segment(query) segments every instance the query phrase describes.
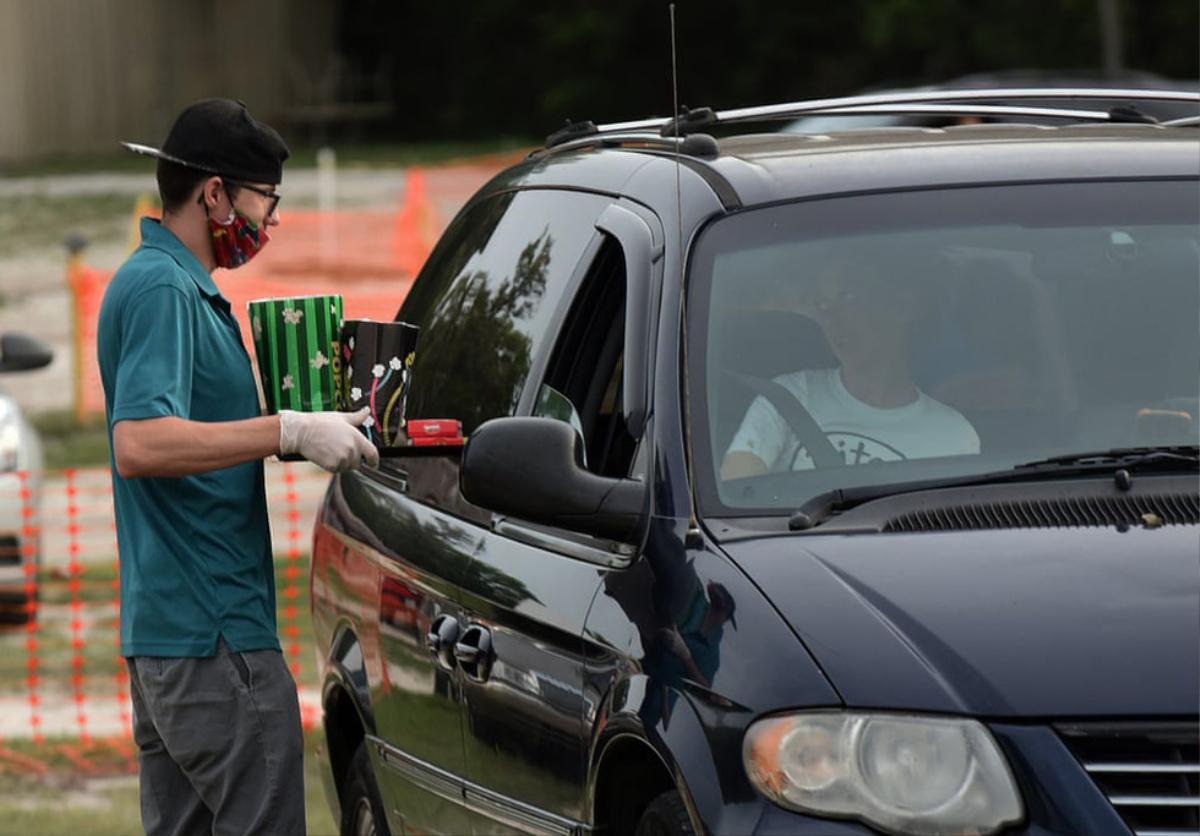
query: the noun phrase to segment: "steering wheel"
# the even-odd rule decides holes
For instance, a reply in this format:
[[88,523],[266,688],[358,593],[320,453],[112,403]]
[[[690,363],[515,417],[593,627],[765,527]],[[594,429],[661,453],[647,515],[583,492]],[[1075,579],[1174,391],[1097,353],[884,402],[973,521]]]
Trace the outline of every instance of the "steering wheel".
[[763,397],[777,410],[798,440],[802,448],[806,449],[815,466],[822,468],[844,466],[845,458],[837,451],[803,404],[790,390],[776,381],[726,369],[725,373]]

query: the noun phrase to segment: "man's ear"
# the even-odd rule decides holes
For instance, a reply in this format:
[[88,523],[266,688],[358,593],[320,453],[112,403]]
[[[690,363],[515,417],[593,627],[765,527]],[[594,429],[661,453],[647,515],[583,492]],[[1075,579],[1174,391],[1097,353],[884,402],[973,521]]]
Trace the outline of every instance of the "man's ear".
[[210,210],[214,209],[217,206],[225,192],[222,179],[218,176],[213,176],[204,180],[201,185],[200,194],[198,202]]

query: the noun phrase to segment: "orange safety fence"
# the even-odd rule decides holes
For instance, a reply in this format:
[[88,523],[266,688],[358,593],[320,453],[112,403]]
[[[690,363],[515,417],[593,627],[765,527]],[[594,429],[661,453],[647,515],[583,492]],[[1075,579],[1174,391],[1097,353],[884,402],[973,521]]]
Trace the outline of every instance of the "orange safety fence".
[[[49,750],[82,772],[112,771],[115,761],[131,771],[135,768],[128,675],[120,651],[120,581],[110,473],[107,468],[83,468],[43,474],[17,473],[9,480],[0,475],[0,507],[20,508],[20,514],[9,531],[0,526],[0,593],[26,595],[24,623],[10,619],[0,627],[0,773],[39,774],[51,768],[42,759]],[[253,355],[245,303],[254,298],[341,292],[346,318],[392,319],[436,239],[442,223],[487,179],[521,155],[516,152],[423,171],[410,171],[402,204],[393,209],[290,210],[272,233],[272,243],[257,259],[237,271],[218,273],[217,282],[238,316],[248,351]],[[297,683],[304,727],[311,730],[321,715],[315,665],[302,660],[313,652],[307,614],[306,539],[330,477],[311,465],[269,461],[266,466],[268,502],[276,561],[281,645]],[[113,272],[88,265],[77,254],[68,263],[67,280],[73,296],[75,405],[78,416],[103,413],[103,396],[96,360],[96,328],[100,304]],[[34,757],[17,749],[14,740],[51,745]]]
[[[8,771],[43,772],[47,766],[5,744],[14,740],[52,741],[55,754],[83,773],[95,771],[97,758],[111,771],[113,757],[132,766],[134,756],[128,676],[120,651],[119,559],[113,514],[111,474],[107,468],[85,468],[38,475],[22,473],[0,482],[0,504],[20,509],[19,549],[0,554],[0,593],[25,592],[25,624],[10,616],[0,634],[0,775]],[[286,658],[296,680],[304,728],[315,728],[321,715],[307,612],[306,552],[312,522],[330,477],[313,465],[272,461],[266,464],[268,503],[275,552],[280,641]]]
[[[346,318],[393,319],[411,284],[432,249],[446,221],[487,180],[525,155],[525,150],[495,154],[425,169],[409,168],[401,203],[395,208],[300,209],[281,209],[281,225],[271,228],[271,243],[252,261],[237,270],[217,273],[217,282],[239,320],[248,351],[253,355],[245,303],[256,298],[342,293]],[[68,261],[67,280],[73,299],[74,406],[77,418],[103,413],[103,394],[96,359],[96,328],[100,304],[113,272],[89,266],[77,254]],[[151,202],[139,199],[131,223],[132,229]]]
[[[270,229],[271,241],[254,260],[235,271],[223,271],[214,276],[238,320],[248,352],[254,357],[252,338],[247,317],[247,304],[251,299],[336,293],[343,294],[345,318],[393,320],[416,274],[435,243],[440,227],[420,170],[408,174],[404,202],[396,209],[292,210],[281,214],[281,225]],[[75,383],[74,400],[77,418],[104,412],[103,392],[96,357],[96,338],[100,306],[114,271],[90,267],[77,255],[68,261],[67,280],[73,301]]]

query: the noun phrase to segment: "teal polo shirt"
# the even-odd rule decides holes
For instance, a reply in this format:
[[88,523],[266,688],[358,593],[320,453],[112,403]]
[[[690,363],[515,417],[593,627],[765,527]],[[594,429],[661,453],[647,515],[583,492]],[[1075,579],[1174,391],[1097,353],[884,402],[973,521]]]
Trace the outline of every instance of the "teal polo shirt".
[[[252,462],[181,478],[123,478],[111,467],[120,558],[121,650],[122,656],[212,656],[222,635],[232,650],[280,649],[276,631],[274,575],[262,461]],[[141,220],[141,245],[116,272],[105,294],[98,322],[98,358],[105,397],[110,447],[115,423],[173,416],[207,423],[245,419],[260,415],[256,385],[237,321],[209,273],[177,237],[151,218]]]

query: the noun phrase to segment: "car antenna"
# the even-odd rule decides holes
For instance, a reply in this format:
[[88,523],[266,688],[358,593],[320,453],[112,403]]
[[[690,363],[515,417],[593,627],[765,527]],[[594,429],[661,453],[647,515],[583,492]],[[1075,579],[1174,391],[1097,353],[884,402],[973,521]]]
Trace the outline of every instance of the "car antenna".
[[[688,343],[687,334],[687,305],[684,275],[683,231],[681,185],[681,155],[684,138],[681,128],[682,114],[679,106],[676,46],[676,31],[675,2],[668,5],[670,26],[672,105],[672,113],[676,127],[674,151],[675,167],[677,255],[679,262],[678,274],[683,314],[681,323],[685,358]],[[699,545],[700,534],[693,496],[689,496],[689,521],[687,535],[688,545]],[[684,390],[683,405],[685,426],[691,428],[690,411],[690,398],[687,391],[687,372],[682,375]],[[692,435],[689,431],[685,436],[687,440],[685,446],[688,474],[695,474],[691,439]]]
[[[672,102],[672,112],[677,129],[674,133],[676,139],[674,156],[676,167],[676,176],[675,180],[677,204],[677,243],[682,256],[682,219],[681,180],[681,164],[679,143],[681,139],[678,128],[681,120],[678,97],[676,43],[675,4],[670,3],[668,7],[670,24]],[[681,259],[680,279],[682,284],[682,259]]]

